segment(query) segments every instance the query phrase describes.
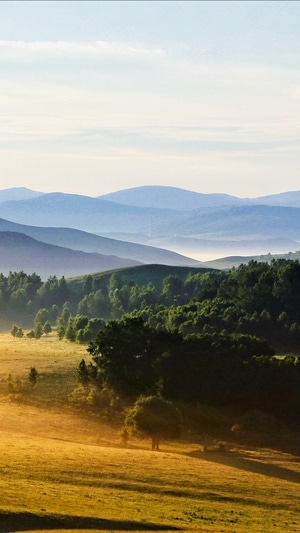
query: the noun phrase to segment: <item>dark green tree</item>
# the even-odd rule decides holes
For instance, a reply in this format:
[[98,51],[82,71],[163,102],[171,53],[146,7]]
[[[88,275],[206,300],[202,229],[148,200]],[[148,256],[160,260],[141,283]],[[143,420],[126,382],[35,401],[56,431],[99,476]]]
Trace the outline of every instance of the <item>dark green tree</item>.
[[31,367],[29,373],[28,378],[32,388],[33,387],[36,385],[36,384],[38,376],[38,373],[35,367]]
[[43,326],[43,331],[47,336],[50,332],[51,334],[52,328],[50,322],[47,320]]
[[39,322],[38,322],[35,327],[34,331],[35,337],[36,339],[40,339],[43,334],[43,325]]
[[10,332],[13,337],[15,338],[17,335],[18,329],[19,329],[17,325],[15,324],[13,324],[13,325]]
[[172,403],[167,401],[160,397],[156,396],[140,397],[128,412],[126,417],[124,427],[141,438],[151,438],[152,450],[159,450],[159,444],[162,439],[168,440],[172,440],[179,437],[181,432],[181,418],[179,412]]
[[43,309],[39,309],[34,319],[34,324],[36,325],[39,323],[43,325],[48,321],[49,321],[50,316],[49,311],[45,308],[41,308]]
[[19,327],[17,332],[16,335],[17,338],[22,338],[24,336],[24,332],[22,328],[20,327]]
[[159,361],[162,353],[170,344],[178,342],[178,338],[173,338],[172,334],[164,331],[158,331],[146,325],[142,318],[127,317],[119,321],[110,321],[98,334],[94,341],[90,343],[88,350],[99,370],[99,377],[104,385],[108,385],[120,395],[135,396],[156,392],[158,381],[160,377],[159,368]]

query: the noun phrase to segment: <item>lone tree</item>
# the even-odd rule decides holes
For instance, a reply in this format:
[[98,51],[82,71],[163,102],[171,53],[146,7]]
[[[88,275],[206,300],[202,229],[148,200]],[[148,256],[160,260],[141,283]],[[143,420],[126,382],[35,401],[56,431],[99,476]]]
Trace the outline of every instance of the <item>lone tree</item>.
[[34,387],[37,381],[38,375],[38,373],[35,367],[31,367],[29,373],[28,378],[32,388]]
[[13,337],[15,338],[17,335],[19,329],[17,325],[15,324],[13,324],[13,325],[10,332]]
[[142,438],[150,438],[152,442],[152,450],[159,450],[159,444],[161,439],[171,440],[180,436],[181,430],[181,418],[179,412],[172,403],[157,396],[140,397],[128,412],[124,424],[125,430],[129,430],[133,433]]

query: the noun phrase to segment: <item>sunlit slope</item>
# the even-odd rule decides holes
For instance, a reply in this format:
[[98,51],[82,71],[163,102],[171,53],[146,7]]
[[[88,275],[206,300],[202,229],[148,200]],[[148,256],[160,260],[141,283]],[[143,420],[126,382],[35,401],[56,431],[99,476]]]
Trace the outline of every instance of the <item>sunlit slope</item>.
[[[215,532],[275,531],[295,532],[300,527],[299,506],[300,491],[299,484],[300,476],[299,465],[290,456],[269,451],[234,449],[226,454],[204,454],[200,446],[181,443],[163,446],[161,452],[153,452],[145,448],[147,443],[132,442],[128,448],[121,447],[115,434],[107,432],[106,426],[85,420],[85,437],[82,425],[83,421],[68,413],[48,415],[28,407],[27,416],[14,407],[13,417],[15,422],[19,419],[19,429],[6,427],[1,430],[0,446],[1,492],[0,519],[3,523],[6,516],[13,517],[19,526],[13,530],[22,530],[25,518],[34,529],[49,529],[49,522],[54,530],[66,526],[111,530],[147,529],[168,527]],[[2,404],[1,412],[9,413],[10,406]],[[35,418],[36,429],[25,420]],[[38,427],[44,424],[44,435],[40,436]],[[83,517],[76,521],[75,517]]]
[[[119,432],[122,420],[109,424],[108,420],[73,409],[69,401],[70,392],[77,386],[76,365],[85,353],[85,347],[57,340],[53,334],[40,340],[14,339],[8,334],[0,336],[0,423],[0,533],[12,531],[74,530],[94,528],[99,531],[173,529],[230,533],[284,531],[288,533],[298,531],[300,527],[299,503],[300,499],[300,466],[298,458],[290,454],[268,449],[248,448],[231,443],[226,452],[203,452],[203,444],[208,437],[199,430],[197,439],[185,434],[181,440],[171,443],[163,442],[159,453],[150,451],[150,442],[130,439],[126,447],[121,444]],[[39,378],[35,387],[29,391],[26,381],[29,369],[34,364],[39,372]],[[8,388],[7,373],[24,383],[20,393]]]

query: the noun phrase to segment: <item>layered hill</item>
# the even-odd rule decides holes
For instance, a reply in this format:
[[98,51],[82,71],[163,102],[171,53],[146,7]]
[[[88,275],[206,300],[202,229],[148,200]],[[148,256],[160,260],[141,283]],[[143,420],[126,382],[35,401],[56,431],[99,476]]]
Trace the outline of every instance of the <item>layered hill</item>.
[[0,203],[4,202],[9,201],[21,200],[34,198],[43,194],[42,192],[34,191],[25,187],[14,187],[12,188],[7,189],[3,190],[0,190]]
[[174,252],[154,247],[136,244],[103,237],[75,229],[67,228],[45,227],[28,226],[0,219],[0,231],[22,233],[45,243],[64,247],[89,253],[96,253],[106,255],[111,255],[128,260],[129,259],[140,263],[173,265],[184,266],[191,266],[196,265],[197,261],[181,255]]
[[[203,260],[226,255],[243,255],[287,253],[300,250],[300,191],[252,199],[241,199],[229,195],[215,194],[207,195],[170,187],[149,186],[130,189],[95,198],[85,196],[61,193],[44,194],[28,199],[7,201],[0,203],[0,214],[1,218],[29,226],[50,227],[53,235],[53,228],[71,228],[84,232],[108,238],[118,241],[126,241],[121,252],[107,246],[105,252],[103,248],[84,248],[85,251],[96,251],[102,253],[110,253],[149,263],[158,262],[152,257],[137,257],[133,252],[132,243],[160,248]],[[83,249],[81,244],[77,245],[65,238],[57,241],[51,240],[51,244],[59,244],[72,248]],[[42,237],[31,234],[35,238],[44,241]],[[187,264],[173,262],[170,264]]]
[[292,191],[253,198],[240,198],[232,195],[216,193],[210,194],[205,194],[175,187],[152,185],[154,186],[143,186],[122,190],[99,196],[98,198],[107,200],[125,205],[144,207],[175,209],[181,211],[186,211],[208,207],[232,206],[243,205],[254,205],[258,204],[278,206],[295,207],[300,207],[300,191]]
[[170,210],[127,206],[86,196],[62,193],[50,193],[28,200],[4,202],[0,205],[0,214],[1,218],[28,225],[64,227],[79,229],[89,232],[99,234],[106,232],[116,232],[123,231],[146,234],[151,233],[153,223],[162,227],[167,227],[177,219],[177,212]]
[[205,207],[215,207],[233,205],[243,205],[246,201],[234,196],[226,194],[207,194],[199,193],[175,187],[161,186],[142,186],[134,188],[127,189],[100,196],[98,198],[125,205],[142,207],[146,208],[171,209],[181,211],[188,211]]
[[137,261],[93,253],[87,253],[73,250],[40,242],[22,233],[10,232],[0,232],[0,272],[6,275],[11,271],[24,271],[28,273],[35,272],[40,275],[42,279],[47,279],[51,276],[55,275],[59,277],[63,276],[68,277],[120,268],[139,264]]

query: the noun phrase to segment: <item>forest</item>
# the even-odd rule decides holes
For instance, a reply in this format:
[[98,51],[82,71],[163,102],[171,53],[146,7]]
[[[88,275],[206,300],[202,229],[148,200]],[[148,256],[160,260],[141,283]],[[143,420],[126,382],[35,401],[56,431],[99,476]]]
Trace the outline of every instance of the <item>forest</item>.
[[[107,276],[85,276],[76,280],[53,277],[43,283],[37,274],[28,275],[23,272],[0,276],[0,304],[3,312],[18,310],[31,315],[34,327],[27,335],[38,338],[55,326],[59,338],[87,344],[87,352],[91,357],[90,363],[82,360],[78,368],[79,380],[85,385],[109,390],[121,397],[133,399],[142,394],[161,394],[167,399],[221,406],[239,405],[242,410],[258,409],[273,413],[285,420],[296,421],[300,413],[300,265],[298,261],[279,259],[270,263],[253,261],[227,271],[182,271],[181,275],[171,273],[155,283],[129,280],[116,271]],[[21,328],[14,325],[11,332],[17,336]]]

